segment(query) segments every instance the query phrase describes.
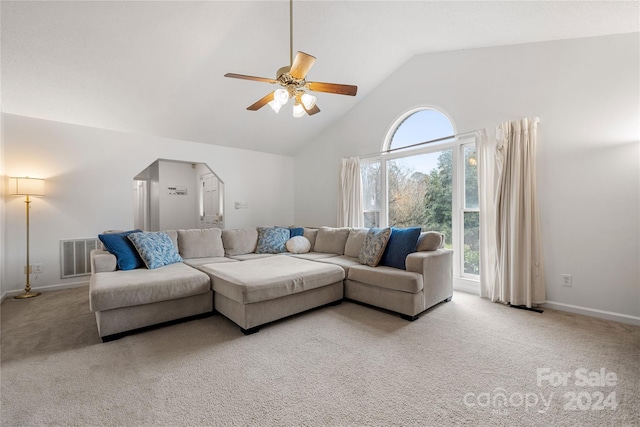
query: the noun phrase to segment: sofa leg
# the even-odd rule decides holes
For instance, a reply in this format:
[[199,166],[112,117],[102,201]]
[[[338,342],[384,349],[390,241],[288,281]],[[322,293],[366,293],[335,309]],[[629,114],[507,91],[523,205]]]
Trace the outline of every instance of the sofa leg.
[[401,318],[408,321],[416,321],[414,320],[418,319],[418,315],[411,316],[403,314],[401,314]]
[[452,297],[449,297],[445,299],[444,302],[450,302],[452,299]]
[[255,327],[247,329],[241,328],[240,328],[243,334],[246,335],[250,335],[256,333],[260,330],[260,327]]

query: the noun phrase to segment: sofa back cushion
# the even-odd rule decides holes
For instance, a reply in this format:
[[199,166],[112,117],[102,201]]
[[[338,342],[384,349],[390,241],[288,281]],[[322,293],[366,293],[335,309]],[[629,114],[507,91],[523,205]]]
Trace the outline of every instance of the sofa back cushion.
[[390,237],[385,250],[379,264],[382,265],[405,270],[406,269],[405,260],[408,255],[416,251],[417,243],[421,233],[421,227],[401,228],[392,227]]
[[349,235],[345,245],[344,255],[354,258],[358,258],[366,236],[368,232],[368,228],[354,228],[349,231]]
[[184,258],[188,259],[193,258],[224,257],[224,249],[222,239],[222,230],[218,228],[211,228],[209,229],[200,229],[178,230],[177,233],[179,253]]
[[314,247],[314,252],[328,253],[332,253],[340,255],[344,254],[346,242],[349,236],[349,228],[341,228],[321,227],[318,231]]
[[303,232],[303,237],[304,237],[308,239],[310,243],[310,251],[312,252],[316,249],[314,248],[317,237],[318,229],[316,229],[304,227]]
[[170,238],[177,252],[178,250],[179,252],[178,239],[178,232],[175,230],[164,230],[164,231]]
[[246,229],[224,229],[222,232],[222,239],[224,247],[225,256],[241,255],[255,252],[258,239],[258,232],[256,228],[250,228]]
[[437,232],[431,231],[421,233],[421,234],[418,240],[416,251],[433,251],[438,249],[444,247],[445,238],[444,234]]

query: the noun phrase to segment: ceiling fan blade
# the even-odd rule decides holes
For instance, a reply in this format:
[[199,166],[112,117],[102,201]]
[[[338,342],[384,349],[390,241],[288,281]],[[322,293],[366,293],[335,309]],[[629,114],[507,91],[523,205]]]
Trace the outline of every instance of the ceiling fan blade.
[[264,106],[274,99],[274,91],[268,94],[264,97],[247,108],[247,110],[254,111],[256,111]]
[[306,86],[309,90],[318,92],[322,92],[352,96],[355,96],[357,92],[357,86],[340,84],[317,82],[307,82]]
[[278,82],[277,81],[273,79],[244,75],[240,74],[228,73],[223,76],[225,77],[249,80],[262,82],[271,83],[273,84]]
[[316,60],[316,58],[303,52],[298,51],[290,69],[289,74],[293,77],[297,79],[304,79]]

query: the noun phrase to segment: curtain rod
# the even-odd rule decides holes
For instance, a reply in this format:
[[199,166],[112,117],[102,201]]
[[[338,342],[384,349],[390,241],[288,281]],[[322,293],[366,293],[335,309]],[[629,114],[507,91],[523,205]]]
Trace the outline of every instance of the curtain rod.
[[453,139],[465,136],[482,131],[484,129],[478,129],[476,130],[470,131],[451,135],[426,141],[402,147],[395,148],[375,153],[368,154],[363,156],[357,156],[361,159],[378,156],[396,151],[403,150],[420,146],[432,143],[437,142]]

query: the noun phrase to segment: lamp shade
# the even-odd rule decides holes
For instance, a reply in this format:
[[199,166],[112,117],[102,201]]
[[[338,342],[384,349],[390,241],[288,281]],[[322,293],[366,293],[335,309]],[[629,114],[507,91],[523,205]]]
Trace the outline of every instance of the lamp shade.
[[12,195],[44,196],[44,179],[31,178],[27,177],[10,177],[9,180],[8,193]]

